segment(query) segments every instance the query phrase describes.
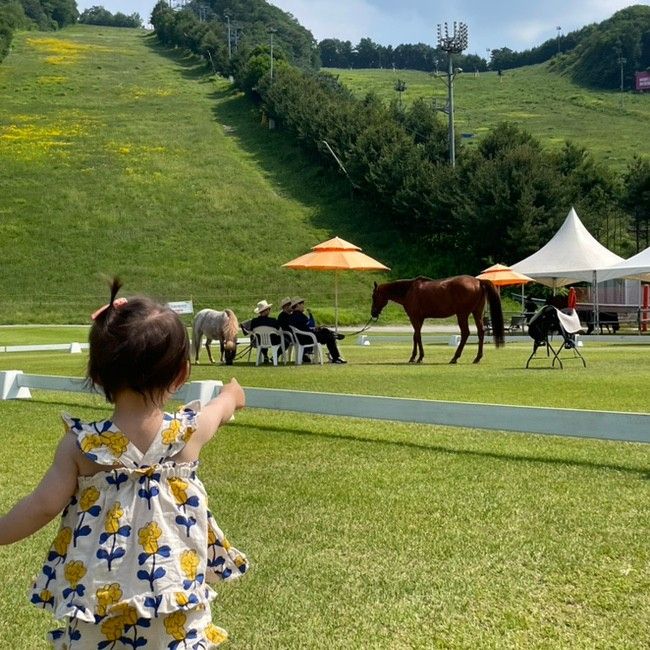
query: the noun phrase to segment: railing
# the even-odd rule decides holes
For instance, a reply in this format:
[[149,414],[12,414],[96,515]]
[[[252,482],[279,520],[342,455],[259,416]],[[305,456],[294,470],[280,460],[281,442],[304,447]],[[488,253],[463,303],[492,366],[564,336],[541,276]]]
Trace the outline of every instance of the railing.
[[[346,417],[484,429],[650,443],[650,418],[649,414],[473,403],[328,393],[259,388],[245,388],[247,407]],[[57,391],[88,392],[92,390],[82,379],[68,377],[29,375],[16,370],[0,372],[0,399],[30,399],[32,389]],[[216,381],[197,381],[188,383],[175,395],[175,399],[185,402],[197,399],[203,404],[219,394],[223,383]]]

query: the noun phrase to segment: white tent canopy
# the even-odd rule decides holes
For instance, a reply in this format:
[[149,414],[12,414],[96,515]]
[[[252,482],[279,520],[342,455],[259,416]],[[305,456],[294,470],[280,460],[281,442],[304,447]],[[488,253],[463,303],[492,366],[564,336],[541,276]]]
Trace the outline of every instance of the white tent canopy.
[[603,274],[603,269],[608,269],[614,265],[623,262],[623,258],[610,251],[599,243],[586,229],[573,208],[571,208],[562,226],[548,243],[537,252],[510,267],[513,270],[526,275],[538,282],[554,288],[577,282],[597,282],[606,279]]
[[650,282],[650,246],[630,258],[603,270],[599,270],[598,276],[601,281],[619,278],[624,278],[640,280]]

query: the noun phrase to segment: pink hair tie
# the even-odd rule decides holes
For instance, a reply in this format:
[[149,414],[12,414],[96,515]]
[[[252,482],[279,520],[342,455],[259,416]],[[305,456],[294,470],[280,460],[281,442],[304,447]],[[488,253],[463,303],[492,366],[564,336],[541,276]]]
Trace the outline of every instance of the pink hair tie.
[[[126,298],[121,297],[117,298],[113,301],[113,306],[115,309],[119,309],[124,306],[128,302]],[[111,303],[104,305],[98,309],[90,316],[93,321],[100,315],[109,308],[110,304]]]

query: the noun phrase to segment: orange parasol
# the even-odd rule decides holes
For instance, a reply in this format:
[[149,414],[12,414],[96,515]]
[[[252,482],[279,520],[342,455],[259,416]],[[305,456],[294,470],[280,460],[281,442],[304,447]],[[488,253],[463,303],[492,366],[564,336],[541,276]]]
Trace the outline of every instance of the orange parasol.
[[338,328],[338,270],[373,271],[390,270],[388,267],[361,252],[360,248],[338,237],[335,237],[313,247],[311,252],[303,255],[284,264],[283,267],[299,270],[308,270],[335,271],[335,327]]
[[523,285],[533,281],[533,279],[523,274],[517,272],[502,264],[496,264],[482,271],[480,275],[476,276],[479,279],[487,279],[492,281],[495,286]]

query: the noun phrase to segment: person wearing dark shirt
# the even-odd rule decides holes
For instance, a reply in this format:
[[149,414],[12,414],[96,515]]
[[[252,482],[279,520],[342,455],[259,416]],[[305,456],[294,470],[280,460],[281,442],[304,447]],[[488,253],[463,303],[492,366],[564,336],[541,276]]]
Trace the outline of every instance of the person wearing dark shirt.
[[[250,322],[250,329],[251,331],[260,326],[265,326],[272,327],[276,329],[281,329],[277,319],[270,316],[270,312],[272,305],[265,300],[260,300],[253,312],[257,314]],[[270,363],[268,356],[268,348],[262,348],[264,363]],[[271,335],[271,341],[274,345],[280,343],[280,338],[275,335]]]
[[291,307],[292,302],[291,298],[288,297],[281,299],[280,304],[281,310],[278,314],[277,319],[280,328],[285,331],[290,332],[292,310]]
[[310,312],[309,317],[305,313],[305,301],[301,298],[294,298],[291,303],[292,311],[290,324],[297,329],[302,331],[314,333],[318,342],[326,345],[331,359],[331,363],[342,364],[348,363],[341,356],[336,341],[344,338],[344,335],[336,333],[326,327],[316,326],[315,322]]

